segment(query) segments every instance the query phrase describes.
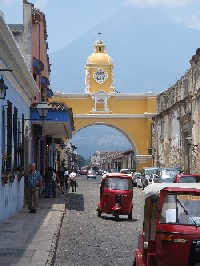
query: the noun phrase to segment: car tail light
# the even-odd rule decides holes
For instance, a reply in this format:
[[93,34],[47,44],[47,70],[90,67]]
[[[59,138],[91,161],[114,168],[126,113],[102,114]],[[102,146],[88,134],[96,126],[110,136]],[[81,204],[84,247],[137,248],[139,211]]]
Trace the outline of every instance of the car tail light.
[[170,234],[171,235],[167,234],[161,234],[159,235],[160,239],[160,240],[165,241],[171,242],[173,239],[172,235]]

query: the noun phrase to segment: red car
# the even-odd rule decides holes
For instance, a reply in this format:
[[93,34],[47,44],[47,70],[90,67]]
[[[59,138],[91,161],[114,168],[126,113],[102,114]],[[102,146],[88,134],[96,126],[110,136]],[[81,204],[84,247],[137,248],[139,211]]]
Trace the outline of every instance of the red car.
[[176,176],[173,182],[176,183],[200,183],[200,175],[198,174],[180,174],[176,175]]

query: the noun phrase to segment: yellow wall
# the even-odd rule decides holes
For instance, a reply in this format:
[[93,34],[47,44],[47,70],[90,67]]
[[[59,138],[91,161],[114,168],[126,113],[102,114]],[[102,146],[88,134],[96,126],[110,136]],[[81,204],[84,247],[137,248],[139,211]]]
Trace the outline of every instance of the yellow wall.
[[119,95],[114,96],[112,95],[108,100],[107,105],[109,109],[109,113],[101,112],[92,112],[92,108],[94,108],[94,100],[92,99],[92,95],[84,95],[82,94],[72,95],[65,94],[60,96],[55,96],[48,101],[55,101],[64,102],[68,107],[72,108],[73,114],[74,115],[75,133],[82,128],[92,125],[99,124],[104,125],[111,126],[115,128],[124,134],[133,145],[133,149],[136,155],[137,159],[137,170],[139,171],[145,166],[151,166],[152,164],[151,156],[147,156],[147,148],[151,146],[151,125],[152,121],[151,116],[156,114],[157,103],[156,96],[145,96],[145,93],[143,96],[131,95],[124,98]]
[[[152,165],[152,157],[147,155],[147,148],[151,146],[151,130],[152,116],[157,114],[157,96],[154,94],[126,94],[114,93],[114,65],[110,56],[105,51],[105,45],[103,41],[99,40],[94,43],[95,51],[88,58],[85,68],[86,71],[85,76],[85,94],[59,94],[48,100],[53,101],[63,102],[72,109],[74,117],[75,129],[75,133],[82,128],[92,125],[98,124],[112,126],[124,134],[130,142],[134,151],[138,171],[140,171],[142,167]],[[93,73],[102,68],[102,72],[105,75],[98,74],[98,80],[96,75],[94,79]],[[105,78],[108,73],[107,80]],[[101,77],[105,77],[102,80]]]

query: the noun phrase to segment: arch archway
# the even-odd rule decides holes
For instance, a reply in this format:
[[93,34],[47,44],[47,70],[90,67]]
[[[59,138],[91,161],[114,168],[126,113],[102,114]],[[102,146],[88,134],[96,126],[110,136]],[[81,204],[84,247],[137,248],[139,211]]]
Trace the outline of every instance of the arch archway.
[[110,56],[106,53],[105,44],[102,40],[97,40],[94,45],[94,51],[88,58],[85,67],[85,94],[67,94],[55,93],[50,101],[64,102],[69,108],[72,108],[75,128],[75,132],[89,125],[97,125],[99,124],[111,126],[115,128],[123,134],[130,142],[135,153],[135,160],[138,166],[137,169],[140,170],[143,166],[152,166],[152,156],[148,155],[147,150],[152,145],[151,136],[152,117],[156,115],[157,107],[157,95],[152,93],[122,94],[115,90],[114,83],[114,63]]
[[138,155],[138,151],[136,146],[134,142],[130,136],[122,129],[116,126],[116,125],[104,123],[105,122],[97,122],[93,123],[90,123],[85,125],[78,129],[73,132],[73,135],[77,133],[82,129],[92,126],[105,126],[113,128],[120,132],[129,142],[131,147],[132,147],[132,151],[133,150],[135,155]]
[[151,137],[151,132],[152,118],[156,113],[156,106],[157,100],[155,95],[151,93],[145,94],[115,94],[111,93],[106,96],[107,101],[105,110],[98,110],[97,108],[95,99],[93,94],[64,94],[57,93],[49,100],[63,102],[72,108],[75,129],[74,133],[90,125],[106,125],[115,128],[127,138],[131,144],[135,153],[135,160],[137,164],[137,170],[139,171],[146,166],[152,166],[152,156],[148,154],[147,149],[152,146]]

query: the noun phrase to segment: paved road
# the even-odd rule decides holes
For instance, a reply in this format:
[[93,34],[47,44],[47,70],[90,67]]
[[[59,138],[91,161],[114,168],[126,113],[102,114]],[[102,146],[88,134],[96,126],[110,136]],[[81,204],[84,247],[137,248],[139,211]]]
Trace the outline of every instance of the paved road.
[[134,256],[134,252],[137,243],[139,219],[141,214],[140,205],[142,190],[138,188],[134,188],[134,200],[133,219],[128,221],[127,216],[122,216],[118,223],[112,216],[103,214],[101,218],[97,217],[96,210],[99,197],[100,176],[95,179],[87,179],[85,175],[78,178],[78,183],[77,192],[72,194],[71,190],[66,197],[66,203],[67,209],[60,232],[60,237],[56,254],[55,266],[64,265],[69,266],[80,265],[85,266],[108,265],[117,265],[130,266],[133,264]]

